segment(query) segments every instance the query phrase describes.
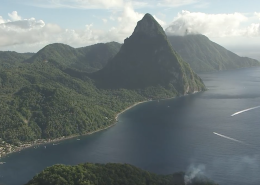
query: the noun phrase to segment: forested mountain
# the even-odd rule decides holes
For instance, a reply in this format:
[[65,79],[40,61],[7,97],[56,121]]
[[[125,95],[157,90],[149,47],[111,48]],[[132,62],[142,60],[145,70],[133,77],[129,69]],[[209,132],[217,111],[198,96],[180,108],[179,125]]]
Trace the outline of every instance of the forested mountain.
[[[66,45],[60,44],[54,44],[47,46],[41,50],[26,62],[22,62],[21,65],[15,65],[11,68],[0,68],[0,139],[9,143],[13,144],[13,150],[15,145],[19,145],[22,143],[39,139],[53,139],[65,136],[70,136],[76,134],[83,134],[98,130],[107,127],[115,122],[115,115],[122,110],[136,102],[143,101],[149,99],[169,98],[199,90],[204,90],[205,86],[198,76],[192,71],[187,63],[183,62],[181,58],[172,50],[162,29],[159,24],[155,21],[151,15],[147,14],[138,24],[132,36],[125,41],[130,43],[125,44],[115,58],[111,59],[106,70],[113,68],[111,65],[118,67],[119,70],[125,70],[126,75],[119,78],[126,81],[120,81],[111,74],[111,76],[104,76],[109,83],[114,83],[114,87],[95,86],[100,83],[100,79],[94,78],[83,70],[81,64],[75,67],[80,57],[84,57],[95,58],[99,61],[101,66],[105,64],[105,59],[110,57],[111,52],[107,51],[107,46],[112,51],[121,46],[116,43],[103,44],[82,48],[75,49]],[[101,47],[105,48],[101,55],[105,58],[96,58],[96,56],[101,54],[97,52]],[[131,57],[131,54],[135,55],[140,53],[140,57],[136,56],[133,58],[125,58],[125,56]],[[141,38],[140,37],[144,37],[143,44],[135,41]],[[135,53],[134,47],[143,50],[139,53]],[[123,83],[127,84],[133,88],[122,86]],[[143,32],[148,28],[151,32]],[[121,58],[127,62],[122,62]],[[139,77],[141,82],[137,82]],[[149,29],[154,26],[155,29]],[[155,38],[152,34],[156,34]],[[86,65],[88,67],[91,62]]]
[[104,67],[109,59],[110,59],[120,50],[121,44],[114,42],[107,43],[100,43],[80,48],[74,48],[68,45],[57,43],[51,44],[46,46],[35,54],[35,55],[24,62],[30,63],[37,62],[49,62],[50,60],[54,61],[57,66],[63,67],[67,67],[87,72],[93,72],[98,70]]
[[260,64],[258,61],[247,57],[241,57],[219,45],[209,40],[206,36],[198,34],[190,34],[182,36],[168,36],[169,41],[174,49],[185,61],[189,63],[192,69],[197,72],[222,70],[242,68],[244,67],[259,66]]
[[1,67],[8,68],[9,68],[15,65],[17,65],[21,62],[33,56],[35,54],[33,53],[19,53],[12,51],[0,51],[0,69]]
[[21,67],[0,70],[0,112],[0,138],[9,143],[17,145],[21,142],[32,141],[38,139],[59,138],[57,137],[68,136],[74,134],[82,134],[103,128],[114,123],[116,113],[136,102],[147,99],[143,96],[133,91],[121,89],[111,91],[107,90],[97,89],[93,84],[92,80],[88,78],[81,79],[73,78],[54,65],[51,61],[47,63],[37,62],[30,64],[25,64]]
[[117,164],[113,163],[103,164],[96,164],[86,163],[74,166],[56,165],[47,168],[37,175],[30,181],[25,185],[90,185],[218,185],[213,182],[209,180],[205,177],[196,177],[185,182],[184,178],[185,174],[180,172],[169,175],[159,175],[142,170],[134,166],[126,164]]
[[132,35],[128,38],[126,38],[119,52],[108,63],[104,68],[92,74],[91,77],[97,81],[97,85],[102,88],[119,88],[134,89],[139,88],[161,86],[178,94],[184,94],[202,90],[205,88],[201,79],[195,74],[187,63],[183,61],[181,57],[174,51],[168,41],[163,29],[158,23],[150,14],[146,14],[137,24]]

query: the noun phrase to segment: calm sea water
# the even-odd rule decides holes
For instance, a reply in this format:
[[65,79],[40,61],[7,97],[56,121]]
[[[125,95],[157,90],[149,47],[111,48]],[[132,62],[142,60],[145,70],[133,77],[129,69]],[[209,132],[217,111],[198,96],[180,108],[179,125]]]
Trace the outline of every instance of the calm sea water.
[[200,75],[209,89],[208,91],[170,100],[156,101],[141,104],[127,111],[119,116],[119,121],[117,125],[106,130],[91,135],[64,141],[55,146],[49,144],[36,149],[32,148],[11,155],[1,160],[7,162],[0,166],[0,183],[8,185],[20,185],[25,183],[42,170],[47,167],[57,163],[68,164],[76,164],[86,162],[106,163],[111,162],[130,163],[143,169],[162,174],[168,174],[179,171],[188,171],[196,169],[215,181],[223,185],[260,184],[260,108],[251,110],[231,117],[235,112],[260,105],[260,67],[240,70],[211,73],[205,73]]

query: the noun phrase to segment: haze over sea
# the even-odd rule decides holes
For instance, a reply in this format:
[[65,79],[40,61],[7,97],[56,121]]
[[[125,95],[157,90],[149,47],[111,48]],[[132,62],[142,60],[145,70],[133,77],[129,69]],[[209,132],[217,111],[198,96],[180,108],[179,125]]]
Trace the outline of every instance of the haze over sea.
[[169,100],[153,101],[141,104],[121,114],[116,125],[106,130],[91,135],[75,138],[61,142],[57,145],[48,144],[45,149],[44,144],[36,149],[30,148],[1,159],[5,164],[0,165],[0,183],[7,185],[21,185],[27,182],[35,175],[48,166],[58,163],[67,164],[76,164],[86,162],[106,163],[111,162],[130,163],[143,169],[158,173],[165,174],[181,171],[187,171],[198,168],[200,172],[221,185],[260,184],[260,145],[259,141],[260,133],[260,108],[253,109],[231,116],[233,114],[239,111],[260,105],[260,68],[245,69],[199,74],[209,90],[208,91]]

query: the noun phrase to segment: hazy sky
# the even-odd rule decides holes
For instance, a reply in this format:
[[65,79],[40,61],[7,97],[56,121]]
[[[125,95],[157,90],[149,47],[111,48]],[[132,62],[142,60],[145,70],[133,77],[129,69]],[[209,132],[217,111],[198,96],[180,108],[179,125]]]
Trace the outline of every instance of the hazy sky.
[[145,13],[149,13],[153,15],[162,26],[166,30],[167,34],[182,34],[187,29],[191,32],[204,34],[217,43],[239,54],[251,56],[260,59],[260,18],[260,1],[258,0],[189,0],[81,0],[0,0],[0,50],[11,50],[21,52],[25,52],[29,51],[36,52],[47,44],[57,42],[65,43],[74,47],[79,47],[101,42],[117,41],[121,43],[127,37],[132,33],[137,21],[141,19]]

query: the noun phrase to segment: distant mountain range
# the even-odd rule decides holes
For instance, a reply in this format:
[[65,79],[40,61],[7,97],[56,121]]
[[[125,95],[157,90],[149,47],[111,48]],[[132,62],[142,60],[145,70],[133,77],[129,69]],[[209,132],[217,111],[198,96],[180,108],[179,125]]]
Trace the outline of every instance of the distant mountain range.
[[184,61],[188,62],[193,70],[197,72],[208,71],[212,71],[223,70],[243,68],[246,67],[259,66],[260,64],[257,60],[246,57],[241,57],[219,45],[209,40],[206,36],[198,34],[191,35],[179,36],[167,36],[174,50],[182,57]]
[[[115,42],[111,42],[107,43],[99,43],[97,44],[79,48],[74,48],[65,44],[57,43],[48,45],[36,53],[20,53],[8,51],[0,51],[0,67],[10,67],[21,62],[30,63],[38,61],[44,62],[51,61],[57,66],[73,69],[77,71],[82,71],[90,73],[97,71],[105,67],[108,61],[112,59],[119,51],[122,45],[122,44]],[[198,34],[193,35],[177,36],[168,35],[168,40],[175,52],[177,52],[185,62],[189,63],[192,69],[196,72],[216,71],[221,70],[235,69],[247,67],[258,66],[260,65],[259,61],[246,57],[241,57],[219,45],[209,40],[206,36]]]

